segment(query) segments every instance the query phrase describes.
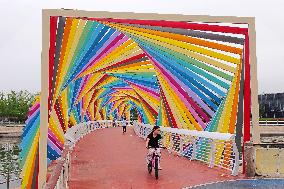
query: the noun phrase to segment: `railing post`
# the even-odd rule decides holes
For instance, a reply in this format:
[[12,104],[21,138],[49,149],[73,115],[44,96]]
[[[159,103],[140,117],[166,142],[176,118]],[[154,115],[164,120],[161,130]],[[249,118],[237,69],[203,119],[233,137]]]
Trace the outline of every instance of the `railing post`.
[[196,158],[196,147],[197,149],[196,141],[194,137],[192,137],[192,153],[191,160],[195,160]]
[[233,143],[233,152],[235,156],[233,168],[232,173],[233,176],[237,176],[238,175],[239,167],[239,153],[238,149],[234,140],[232,141]]
[[184,137],[185,136],[181,134],[180,137],[180,144],[179,155],[182,156],[183,154],[183,148],[184,140],[183,142]]
[[210,140],[211,147],[210,154],[210,162],[209,167],[212,168],[214,167],[215,155],[215,141],[211,139]]
[[143,137],[144,127],[140,124],[138,125],[140,129],[140,137],[143,138],[145,137]]
[[[205,139],[210,143],[210,150],[208,166],[213,169],[214,165],[225,168],[222,163],[216,163],[216,140],[233,141],[233,147],[231,148],[229,153],[236,155],[234,157],[230,155],[230,162],[234,162],[232,166],[232,175],[238,175],[239,165],[239,155],[238,150],[234,141],[234,135],[230,134],[224,134],[216,132],[210,133],[202,131],[191,131],[183,129],[182,130],[171,128],[161,127],[163,137],[169,144],[167,149],[169,153],[173,153],[175,150],[179,156],[184,156],[188,157],[189,155],[190,160],[198,160],[203,161],[203,158],[197,158],[198,151],[199,145],[205,145],[201,142]],[[134,130],[137,135],[142,138],[145,139],[147,135],[153,126],[148,124],[134,123]],[[184,153],[184,145],[186,146],[186,151],[188,148],[189,153]],[[180,145],[176,147],[178,148],[177,152],[174,145]],[[203,157],[206,154],[199,154]],[[190,137],[189,142],[187,137]],[[207,152],[206,155],[207,158]]]
[[143,125],[143,138],[146,139],[146,133],[147,127],[146,129],[145,125]]
[[172,133],[169,133],[170,139],[170,144],[169,153],[172,153],[173,151],[173,142]]

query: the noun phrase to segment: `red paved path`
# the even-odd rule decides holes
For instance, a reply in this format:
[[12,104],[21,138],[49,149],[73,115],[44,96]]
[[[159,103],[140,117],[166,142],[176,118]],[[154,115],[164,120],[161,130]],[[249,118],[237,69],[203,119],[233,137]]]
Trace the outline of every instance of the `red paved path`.
[[231,177],[229,172],[218,168],[214,169],[210,169],[207,165],[196,161],[189,161],[188,159],[171,155],[165,150],[162,153],[162,164],[163,170],[159,172],[159,180],[156,180],[153,175],[148,175],[145,159],[145,155],[147,151],[144,140],[136,136],[131,127],[128,129],[127,133],[123,135],[120,128],[109,128],[95,131],[88,135],[78,142],[71,156],[71,169],[69,185],[71,189],[175,189],[205,183],[218,181],[236,179],[240,177]]

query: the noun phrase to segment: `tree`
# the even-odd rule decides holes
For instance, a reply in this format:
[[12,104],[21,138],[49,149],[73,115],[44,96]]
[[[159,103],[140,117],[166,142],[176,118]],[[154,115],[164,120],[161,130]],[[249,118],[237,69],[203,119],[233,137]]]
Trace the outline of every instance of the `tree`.
[[30,93],[27,91],[18,91],[20,92],[11,91],[11,92],[5,95],[2,91],[0,94],[0,118],[3,120],[24,122],[26,120],[29,108],[31,105],[34,99],[35,95]]
[[1,146],[0,149],[0,161],[1,159],[0,166],[0,174],[5,178],[7,185],[7,189],[9,189],[9,186],[11,178],[13,177],[17,179],[19,178],[19,174],[20,172],[18,156],[20,151],[18,145],[6,144],[5,146]]

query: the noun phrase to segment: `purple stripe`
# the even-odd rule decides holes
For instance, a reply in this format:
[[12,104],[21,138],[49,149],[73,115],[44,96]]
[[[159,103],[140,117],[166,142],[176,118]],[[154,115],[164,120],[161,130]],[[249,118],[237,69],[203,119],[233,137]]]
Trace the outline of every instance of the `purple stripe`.
[[58,148],[62,150],[64,148],[62,146],[64,145],[60,143],[60,142],[52,132],[49,128],[48,133],[48,137],[52,142],[53,140],[53,142]]
[[52,141],[53,144],[57,146],[60,150],[63,150],[63,147],[59,145],[56,141],[56,139],[52,138],[48,133],[48,139]]
[[29,117],[30,115],[31,117],[32,113],[33,115],[36,110],[37,109],[40,107],[40,103],[37,103],[35,104],[30,108],[29,113]]

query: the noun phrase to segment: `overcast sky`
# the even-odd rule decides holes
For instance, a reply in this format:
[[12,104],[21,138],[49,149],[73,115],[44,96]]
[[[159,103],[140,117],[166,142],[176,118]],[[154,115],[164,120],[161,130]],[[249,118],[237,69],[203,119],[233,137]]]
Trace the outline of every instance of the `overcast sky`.
[[137,1],[133,0],[52,0],[0,0],[0,16],[1,20],[0,39],[0,91],[19,90],[26,89],[33,92],[40,91],[40,73],[41,33],[41,10],[47,8],[64,8],[97,11],[128,12],[155,13],[166,13],[196,15],[229,16],[252,16],[256,18],[257,50],[259,93],[269,93],[284,92],[284,8],[284,0],[271,0],[267,1],[261,0],[141,0]]

